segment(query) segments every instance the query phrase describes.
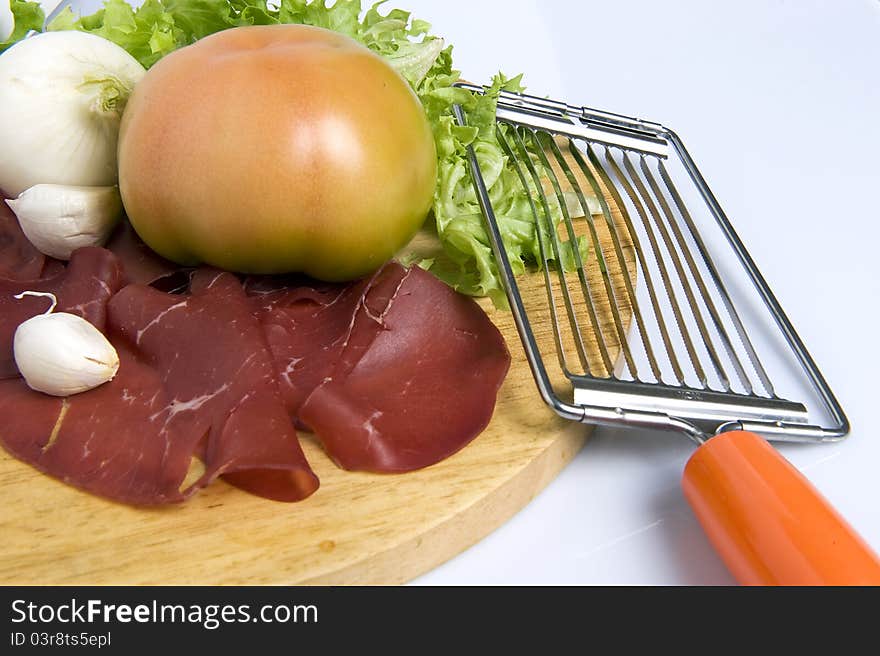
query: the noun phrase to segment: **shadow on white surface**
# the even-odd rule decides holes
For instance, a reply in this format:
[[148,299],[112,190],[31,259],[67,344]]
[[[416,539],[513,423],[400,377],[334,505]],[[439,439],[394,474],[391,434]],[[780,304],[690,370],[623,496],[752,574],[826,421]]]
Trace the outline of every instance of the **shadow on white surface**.
[[[598,485],[596,502],[612,504],[615,499],[627,494],[629,506],[637,506],[644,523],[613,536],[608,540],[584,551],[584,557],[593,559],[591,582],[613,584],[647,584],[726,585],[734,582],[712,548],[682,495],[680,481],[684,464],[694,449],[688,439],[679,434],[599,428],[578,458],[576,475],[583,476],[587,485]],[[621,576],[621,570],[630,572],[627,576]]]
[[677,486],[666,491],[658,493],[650,500],[650,504],[658,514],[662,514],[665,518],[658,533],[657,542],[664,543],[669,555],[669,571],[674,573],[675,583],[686,585],[736,585],[735,581],[714,550],[698,522],[689,509],[681,510],[682,492]]
[[[683,466],[693,449],[687,438],[674,434],[630,431],[623,429],[597,429],[587,444],[558,478],[514,518],[458,558],[413,581],[418,585],[451,584],[559,584],[651,585],[655,584],[726,585],[735,583],[713,550],[682,496],[679,485]],[[505,559],[492,558],[503,548]],[[471,563],[479,561],[483,565],[475,569]],[[627,512],[620,512],[624,500]]]

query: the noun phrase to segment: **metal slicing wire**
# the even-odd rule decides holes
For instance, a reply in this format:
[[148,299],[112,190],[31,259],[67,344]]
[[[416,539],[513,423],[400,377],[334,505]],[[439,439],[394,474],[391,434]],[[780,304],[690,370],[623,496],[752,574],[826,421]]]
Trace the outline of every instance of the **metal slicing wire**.
[[[546,263],[552,256],[550,245],[559,250],[559,242],[565,238],[562,225],[555,225],[555,231],[546,224],[564,218],[552,203],[554,198],[549,179],[540,178],[541,190],[546,196],[535,198],[537,183],[533,186],[528,174],[534,177],[534,168],[541,170],[538,153],[524,148],[521,141],[545,132],[574,139],[584,157],[590,157],[591,169],[609,205],[612,198],[619,202],[620,214],[613,216],[622,244],[629,246],[623,225],[630,232],[638,265],[628,262],[630,269],[640,265],[646,272],[644,284],[654,290],[651,307],[659,324],[665,319],[666,345],[671,362],[678,356],[686,374],[678,385],[659,385],[656,391],[648,381],[634,381],[634,386],[623,382],[595,380],[591,387],[590,377],[569,376],[575,387],[575,402],[565,402],[557,395],[544,367],[539,347],[531,328],[473,147],[468,145],[468,163],[490,241],[511,304],[514,319],[523,341],[524,350],[544,401],[563,417],[593,423],[617,425],[618,423],[681,430],[699,442],[718,430],[730,427],[737,420],[750,430],[764,429],[779,440],[805,442],[814,440],[831,441],[843,437],[850,427],[840,407],[678,137],[663,127],[665,137],[672,145],[717,222],[789,344],[809,375],[815,388],[838,423],[832,429],[809,424],[806,408],[800,403],[776,398],[762,398],[753,393],[747,397],[730,389],[720,392],[707,389],[707,394],[690,394],[695,369],[707,388],[700,360],[695,356],[694,341],[698,339],[695,316],[687,316],[682,279],[695,286],[694,277],[676,278],[671,259],[679,255],[670,240],[661,243],[657,231],[663,229],[656,204],[663,195],[669,210],[664,212],[670,222],[677,222],[683,240],[676,235],[680,248],[683,242],[688,246],[707,288],[710,290],[729,337],[734,339],[736,331],[731,326],[737,324],[737,330],[742,330],[734,312],[725,318],[724,305],[728,302],[727,290],[713,289],[708,280],[717,276],[687,211],[664,169],[666,151],[651,152],[663,158],[650,166],[656,183],[648,190],[630,157],[647,153],[638,147],[624,147],[617,141],[604,141],[573,133],[565,125],[549,128],[540,114],[541,121],[529,122],[530,116],[521,120],[514,116],[497,117],[502,133],[498,143],[507,146],[505,157],[513,164],[526,199],[517,199],[520,209],[530,213],[540,228],[531,257],[541,257],[543,280],[534,280],[535,285],[544,282],[549,308],[537,307],[540,318],[552,313],[557,353],[564,368],[564,358],[572,359],[572,343],[557,303],[560,290],[554,288],[557,282]],[[755,389],[759,387],[756,373],[746,363],[746,342],[732,344]],[[669,362],[663,362],[663,351],[655,341],[655,333],[650,336],[663,376],[670,376]],[[652,333],[655,329],[645,297],[639,299]],[[565,253],[570,275],[564,278],[573,282],[573,254]],[[463,126],[466,120],[461,106],[453,107],[458,123]],[[510,145],[515,138],[525,158],[516,155]],[[700,359],[706,356],[706,349],[695,343]],[[592,292],[600,295],[601,285],[592,283]],[[723,357],[717,333],[711,336]],[[595,264],[584,258],[592,277]],[[641,186],[638,194],[633,187],[629,176]],[[614,290],[623,298],[623,281]],[[588,394],[593,390],[598,396],[578,396],[578,390]],[[558,181],[564,181],[559,169],[553,165]],[[719,382],[713,371],[710,379],[713,387]],[[666,313],[671,307],[677,327]],[[683,350],[687,346],[691,362],[686,361]],[[706,306],[701,304],[700,310],[707,321]],[[574,221],[574,226],[583,233],[585,227]],[[599,165],[594,162],[603,155],[600,146],[604,146],[604,156]],[[579,176],[582,190],[587,188],[583,177]],[[668,400],[667,413],[659,401]],[[562,194],[573,206],[567,189]],[[635,220],[632,212],[638,212],[641,222]],[[602,245],[609,253],[612,244]],[[522,262],[514,262],[522,272]],[[649,215],[643,203],[654,212]],[[568,351],[562,351],[563,338]],[[601,229],[600,218],[595,223]],[[577,308],[583,318],[583,308]],[[524,168],[530,164],[529,174]],[[591,352],[595,367],[595,353]]]
[[[582,371],[589,371],[588,358],[583,336],[577,318],[571,293],[566,282],[561,247],[557,230],[551,218],[551,212],[546,195],[542,191],[540,177],[521,137],[518,130],[514,129],[512,133],[519,157],[519,162],[513,162],[517,165],[524,162],[530,175],[543,212],[544,222],[552,248],[558,278],[563,299],[576,348],[582,367]],[[541,264],[546,268],[550,266],[545,259]],[[540,223],[535,227],[540,236]],[[570,371],[566,369],[566,374],[571,375]]]
[[[643,248],[625,204],[616,187],[591,146],[587,143],[587,154],[590,161],[602,180],[606,188],[611,195],[622,216],[625,227],[635,251],[638,262],[641,268],[655,318],[677,383],[681,385],[685,379],[677,358],[659,303],[652,276],[649,272]],[[649,349],[650,341],[647,335],[643,332],[643,341]],[[656,374],[658,383],[665,382],[660,373]],[[569,149],[577,149],[573,141],[569,143]],[[606,158],[610,156],[607,145],[605,151]]]
[[[628,153],[625,153],[623,159],[625,167],[640,194],[659,233],[677,275],[677,279],[684,292],[690,312],[696,323],[704,346],[707,350],[713,367],[721,382],[723,390],[729,391],[730,387],[729,380],[715,352],[704,323],[697,307],[695,295],[685,275],[681,260],[673,244],[668,231],[651,196],[634,165]],[[705,387],[709,388],[708,381],[704,374],[702,383]],[[698,359],[695,352],[693,356]]]
[[[598,323],[598,317],[595,310],[595,300],[588,282],[582,258],[577,245],[577,236],[560,186],[556,175],[550,165],[543,146],[532,131],[530,135],[533,145],[547,177],[553,187],[563,218],[571,248],[576,271],[580,284],[581,291],[590,316],[606,375],[610,375],[613,369],[612,361],[601,327]],[[598,239],[593,229],[591,233],[594,239]]]
[[[595,177],[572,140],[568,140],[569,150],[591,187],[595,196],[598,200],[611,238],[613,247],[623,275],[624,285],[648,361],[655,379],[659,382],[662,378],[660,370],[647,335],[641,311],[632,283],[629,267],[623,254],[617,226],[612,215],[607,201]],[[581,189],[575,178],[574,174],[554,141],[551,148],[566,175],[592,225],[593,221]],[[621,324],[615,302],[612,306],[616,324],[621,335],[621,342],[628,361],[632,359],[626,335]],[[631,368],[634,378],[638,380],[635,369]],[[610,275],[606,266],[605,274],[606,278]],[[603,254],[603,260],[609,261]],[[633,241],[634,250],[637,244]],[[605,284],[613,290],[613,286]]]
[[[562,400],[554,390],[533,331],[517,284],[492,205],[491,199],[479,166],[473,145],[469,144],[465,147],[467,158],[467,167],[470,174],[477,202],[483,217],[489,244],[498,267],[502,285],[510,303],[511,314],[522,344],[525,357],[531,371],[542,400],[562,418],[583,423],[586,419],[585,408]],[[462,107],[458,104],[454,104],[452,109],[457,125],[468,125]],[[700,435],[695,435],[695,440],[699,440]]]
[[[559,319],[557,312],[549,270],[547,263],[547,251],[542,230],[540,230],[539,224],[540,218],[523,171],[506,138],[500,124],[496,129],[497,138],[508,160],[513,163],[514,167],[529,203],[534,218],[536,222],[536,232],[538,240],[539,252],[542,261],[541,264],[554,332],[554,339],[556,343],[556,350],[558,361],[563,372],[569,372],[564,350]],[[589,363],[585,364],[586,370],[589,374]],[[510,130],[516,130],[512,126]]]
[[[674,216],[669,205],[647,163],[647,158],[641,157],[640,167],[645,178],[658,201],[662,212],[688,267],[692,278],[696,285],[714,326],[728,356],[747,394],[753,394],[752,385],[739,359],[715,305],[697,266],[690,249]],[[713,348],[712,355],[718,357]]]
[[691,235],[710,275],[718,293],[736,330],[737,334],[753,368],[758,376],[765,391],[772,397],[776,397],[773,385],[757,354],[718,271],[702,239],[686,206],[662,161],[659,161],[658,167],[660,175]]
[[[581,255],[577,246],[577,236],[556,173],[551,167],[545,151],[545,147],[533,132],[532,140],[547,176],[553,186],[564,220],[569,240],[572,245],[573,255],[584,298],[591,307],[595,307],[591,287],[588,282]],[[614,298],[609,274],[606,269],[602,271],[604,287],[614,319],[618,342],[622,347],[627,364],[634,379],[638,377],[634,362],[625,340],[619,315]],[[612,375],[613,367],[601,326],[597,321],[593,325],[607,374]],[[594,249],[605,259],[601,252],[601,244],[591,215],[584,200],[582,204]],[[552,137],[546,135],[551,147],[558,151]]]
[[[700,310],[696,295],[687,276],[683,263],[675,244],[672,239],[663,216],[658,209],[642,178],[638,174],[631,159],[627,155],[625,163],[639,190],[659,231],[664,244],[678,276],[679,283],[684,291],[692,317],[696,325],[702,342],[715,372],[719,378],[723,391],[730,391],[731,387],[728,375],[718,355]],[[643,155],[640,159],[643,175],[647,167]]]
[[[681,308],[674,291],[669,273],[659,247],[655,233],[644,207],[626,174],[618,165],[609,149],[606,146],[606,158],[613,173],[617,177],[636,210],[649,241],[654,259],[660,273],[664,288],[672,310],[678,332],[684,344],[691,364],[704,389],[707,385],[706,377],[685,324]],[[680,375],[683,385],[685,384],[684,377]],[[658,317],[663,315],[659,312]]]

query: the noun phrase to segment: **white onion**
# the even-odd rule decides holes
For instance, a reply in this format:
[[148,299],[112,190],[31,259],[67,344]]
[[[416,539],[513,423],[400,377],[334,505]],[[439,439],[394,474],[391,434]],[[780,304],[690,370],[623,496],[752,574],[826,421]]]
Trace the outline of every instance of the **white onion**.
[[122,48],[101,37],[77,31],[45,32],[25,39],[0,55],[0,190],[13,197],[36,184],[51,184],[89,186],[111,186],[117,183],[116,150],[119,124],[125,104],[133,88],[145,73],[144,68]]

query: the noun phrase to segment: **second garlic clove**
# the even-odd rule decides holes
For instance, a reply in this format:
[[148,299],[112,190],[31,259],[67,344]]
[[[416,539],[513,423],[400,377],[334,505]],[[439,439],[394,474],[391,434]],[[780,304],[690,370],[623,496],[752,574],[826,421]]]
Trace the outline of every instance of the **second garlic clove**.
[[56,396],[68,396],[92,389],[112,379],[117,373],[119,366],[119,357],[114,347],[96,327],[81,317],[67,313],[51,313],[35,316],[19,325],[14,336],[14,358],[19,370],[29,387],[37,391]]
[[57,259],[68,260],[75,249],[85,246],[99,246],[104,244],[113,230],[122,212],[122,203],[117,186],[93,187],[46,184],[38,184],[22,192],[17,199],[5,201],[17,216],[23,233],[35,247],[43,253]]

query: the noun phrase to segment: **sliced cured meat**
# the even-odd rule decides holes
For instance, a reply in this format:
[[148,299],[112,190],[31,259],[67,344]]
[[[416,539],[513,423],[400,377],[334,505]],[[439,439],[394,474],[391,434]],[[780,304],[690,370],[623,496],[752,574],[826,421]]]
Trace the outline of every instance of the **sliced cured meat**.
[[15,300],[14,295],[26,290],[54,293],[59,303],[56,310],[79,315],[103,331],[105,327],[107,301],[121,286],[122,273],[116,256],[103,248],[87,247],[78,249],[74,252],[68,266],[49,278],[34,280],[14,280],[0,279],[0,379],[17,376],[12,347],[15,330],[22,322],[45,311],[50,306],[46,298],[30,297]]
[[46,257],[30,243],[22,231],[15,215],[4,200],[5,197],[0,190],[0,278],[6,279],[23,280],[35,279],[41,277]]
[[359,303],[341,342],[332,370],[308,396],[298,411],[299,419],[313,430],[332,459],[344,469],[380,472],[404,472],[431,465],[458,451],[480,433],[491,419],[497,393],[509,367],[510,357],[500,332],[472,299],[462,296],[420,268],[405,269],[394,262],[379,272],[359,297]]
[[138,505],[150,505],[182,501],[184,497],[180,490],[201,435],[192,426],[170,425],[168,421],[172,407],[156,371],[141,361],[125,343],[114,340],[120,359],[119,372],[113,380],[95,389],[62,399],[34,392],[19,378],[0,381],[0,443],[12,454],[42,471],[78,488],[122,502]]
[[123,219],[113,233],[105,246],[109,250],[119,257],[124,271],[124,278],[126,283],[148,284],[186,268],[163,258],[150,249],[138,236],[127,219]]
[[253,306],[261,323],[275,362],[280,389],[290,414],[295,417],[308,395],[330,374],[339,357],[356,312],[372,279],[348,285],[334,285],[309,281],[294,287],[284,285],[280,279],[264,278],[260,280],[250,278],[244,282]]
[[[294,502],[310,495],[319,485],[300,448],[291,417],[313,430],[334,462],[347,469],[398,473],[430,465],[456,452],[477,435],[490,420],[498,390],[510,363],[501,335],[475,302],[459,295],[425,271],[388,264],[370,278],[345,285],[321,283],[290,277],[245,277],[242,283],[232,274],[210,269],[185,270],[141,250],[132,233],[128,251],[115,244],[128,264],[124,272],[118,256],[103,248],[76,250],[67,266],[43,257],[39,267],[20,257],[12,276],[37,271],[35,279],[0,279],[0,443],[11,453],[71,485],[122,502],[145,505],[179,502],[220,476],[235,486],[271,499]],[[94,390],[62,400],[31,391],[17,375],[10,346],[17,325],[48,307],[45,298],[12,299],[23,290],[53,292],[59,300],[58,310],[79,314],[105,332],[119,351],[121,365],[116,379]],[[205,474],[183,490],[192,457],[203,459]],[[125,277],[151,283],[121,286]]]
[[170,401],[169,425],[185,422],[207,436],[204,454],[206,472],[198,486],[204,485],[220,474],[239,487],[273,499],[291,501],[302,499],[316,490],[319,482],[306,462],[278,389],[273,362],[259,323],[239,282],[232,274],[202,268],[193,276],[190,295],[172,295],[141,285],[128,285],[112,299],[109,306],[109,324],[112,333],[120,335],[158,371],[165,392]]
[[457,451],[477,435],[490,420],[497,392],[509,365],[509,355],[500,334],[478,306],[420,269],[408,270],[393,262],[368,279],[344,286],[315,283],[291,287],[278,278],[251,278],[244,282],[271,348],[286,404],[299,422],[315,432],[332,458],[343,468],[383,472],[407,471],[430,465]]
[[[4,416],[0,442],[10,453],[71,485],[127,504],[146,505],[180,502],[221,475],[232,484],[265,497],[285,501],[297,501],[313,493],[319,484],[304,458],[289,417],[279,396],[270,354],[244,292],[233,275],[202,270],[193,278],[192,295],[170,295],[146,286],[130,285],[114,296],[108,307],[107,331],[120,356],[120,371],[112,381],[91,391],[61,399],[31,391],[20,378],[0,381],[0,416]],[[193,456],[203,458],[206,471],[195,483],[181,491]]]
[[48,278],[56,276],[66,269],[66,262],[49,257],[46,257],[42,271],[39,277],[42,278]]

